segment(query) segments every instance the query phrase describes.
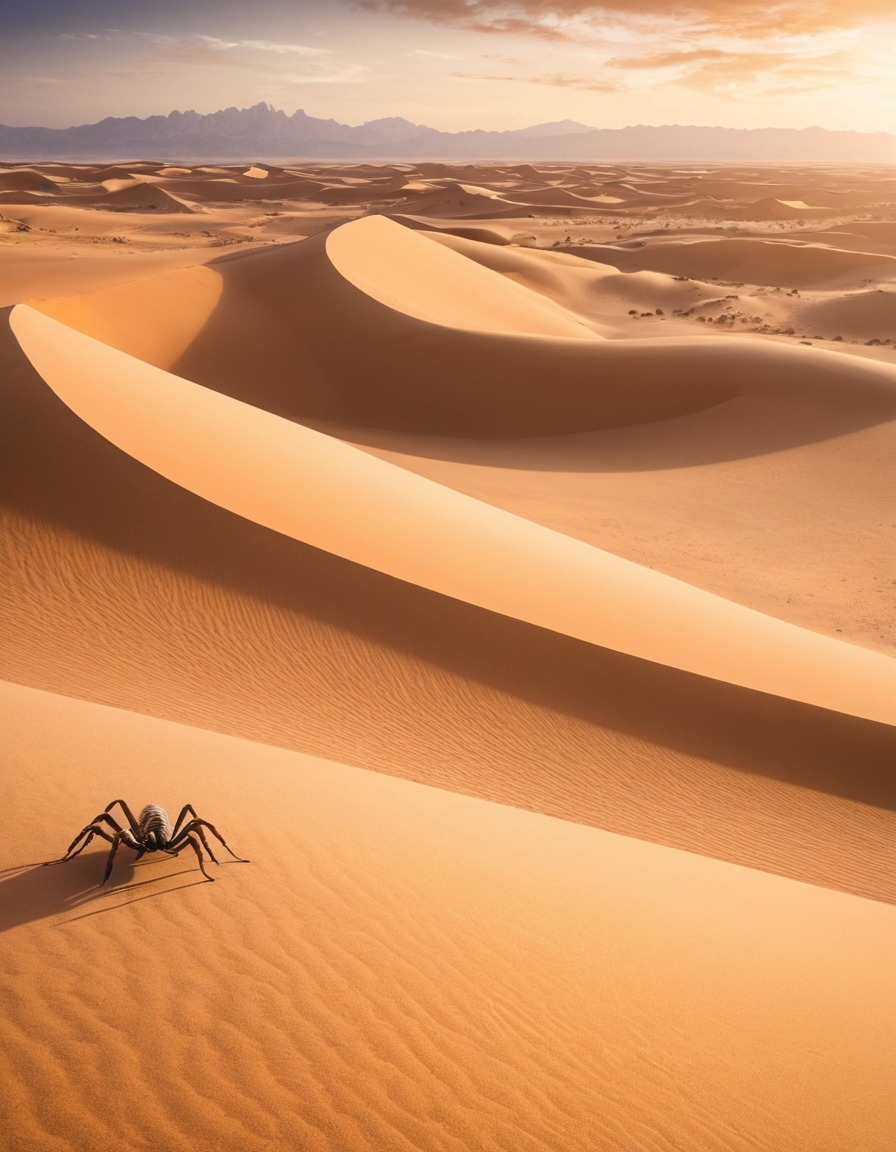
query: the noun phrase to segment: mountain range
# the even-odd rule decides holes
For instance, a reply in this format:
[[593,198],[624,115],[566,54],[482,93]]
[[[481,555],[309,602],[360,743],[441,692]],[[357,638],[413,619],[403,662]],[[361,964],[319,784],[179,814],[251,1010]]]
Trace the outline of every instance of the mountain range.
[[176,111],[143,119],[108,117],[96,123],[61,129],[0,125],[0,157],[11,160],[56,158],[70,160],[118,157],[196,160],[305,159],[338,160],[399,160],[403,159],[580,161],[637,160],[896,163],[896,135],[828,130],[817,127],[801,129],[744,129],[692,126],[632,126],[619,129],[595,128],[568,119],[514,130],[444,132],[392,116],[355,126],[313,117],[300,110],[290,115],[263,102],[246,109],[229,108],[208,114]]

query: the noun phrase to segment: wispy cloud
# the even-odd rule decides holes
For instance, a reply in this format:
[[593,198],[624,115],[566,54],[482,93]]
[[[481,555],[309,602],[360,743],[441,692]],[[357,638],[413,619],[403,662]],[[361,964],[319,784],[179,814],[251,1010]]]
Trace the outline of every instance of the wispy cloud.
[[348,67],[334,64],[332,49],[257,39],[226,40],[206,35],[181,38],[144,33],[138,33],[153,45],[148,58],[148,64],[175,64],[179,66],[208,66],[245,71],[266,72],[272,69],[282,71],[294,67],[301,60],[310,71],[304,82],[331,82]]
[[247,39],[228,41],[205,35],[199,35],[196,40],[215,51],[224,52],[229,52],[237,50],[277,54],[285,56],[319,57],[333,54],[330,49],[297,44],[265,40]]
[[110,30],[124,36],[136,36],[150,41],[160,49],[174,52],[214,54],[220,56],[237,53],[272,54],[279,56],[313,58],[332,55],[332,49],[276,41],[252,39],[227,40],[207,35],[199,35],[188,37],[176,37],[156,33],[130,32]]
[[294,74],[283,76],[284,80],[291,85],[298,86],[321,84],[354,84],[366,82],[372,70],[369,66],[358,64],[337,64],[333,63],[315,72],[298,75]]
[[599,38],[608,21],[623,21],[645,17],[687,29],[693,35],[724,35],[753,38],[821,32],[833,29],[845,29],[895,19],[893,0],[755,0],[688,0],[680,9],[669,5],[667,0],[481,0],[355,0],[360,8],[388,11],[434,23],[457,25],[483,32],[516,34],[545,39],[576,39],[586,31]]
[[529,76],[500,74],[453,72],[452,76],[458,79],[497,82],[509,82],[519,84],[540,85],[558,88],[605,93],[617,91],[619,86],[608,80],[596,79],[592,77],[573,76],[566,73],[549,73]]
[[746,84],[782,92],[798,82],[801,92],[849,75],[848,55],[842,51],[801,56],[791,52],[747,51],[741,52],[705,48],[609,58],[604,66],[609,69],[641,73],[643,83],[661,82],[719,94],[730,94],[743,90]]
[[690,65],[712,60],[717,60],[733,56],[733,54],[717,49],[701,49],[668,52],[626,57],[612,57],[604,62],[604,67],[638,70],[653,70]]
[[450,61],[457,61],[464,58],[458,55],[449,53],[434,51],[426,49],[414,49],[411,54],[412,55],[435,59]]

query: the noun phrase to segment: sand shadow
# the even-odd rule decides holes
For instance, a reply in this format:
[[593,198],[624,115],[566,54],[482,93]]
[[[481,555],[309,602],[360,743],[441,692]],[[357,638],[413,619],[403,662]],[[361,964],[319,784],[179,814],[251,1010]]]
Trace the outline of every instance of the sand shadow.
[[[57,865],[45,866],[43,861],[0,870],[0,932],[31,922],[67,914],[62,924],[119,909],[127,904],[206,882],[196,869],[182,868],[173,872],[150,868],[156,861],[138,864],[125,860],[117,861],[115,873],[106,886],[98,887],[102,878],[104,853],[89,853]],[[173,885],[164,883],[178,877],[192,877],[187,882]],[[199,879],[192,879],[194,872]]]

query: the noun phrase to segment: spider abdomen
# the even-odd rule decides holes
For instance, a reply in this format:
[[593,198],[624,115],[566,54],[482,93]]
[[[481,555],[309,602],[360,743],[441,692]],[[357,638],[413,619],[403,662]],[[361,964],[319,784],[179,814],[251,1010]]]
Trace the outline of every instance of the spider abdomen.
[[146,804],[141,811],[138,819],[141,841],[149,847],[160,847],[167,844],[172,838],[172,825],[166,810],[155,804]]

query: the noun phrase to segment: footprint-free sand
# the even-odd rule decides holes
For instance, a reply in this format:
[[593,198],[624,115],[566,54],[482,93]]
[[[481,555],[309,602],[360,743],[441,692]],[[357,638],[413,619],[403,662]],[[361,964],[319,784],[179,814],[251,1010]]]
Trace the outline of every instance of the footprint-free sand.
[[[892,1137],[896,1047],[894,791],[896,672],[893,494],[896,484],[896,181],[889,170],[835,168],[471,165],[265,165],[36,164],[0,166],[0,468],[2,503],[0,700],[7,753],[0,858],[2,1140],[14,1152],[166,1148],[548,1152],[645,1149],[885,1152]],[[192,857],[117,855],[111,882],[100,890],[106,843],[50,869],[82,826],[114,799],[176,811],[190,802],[250,864],[223,856],[208,885]]]

